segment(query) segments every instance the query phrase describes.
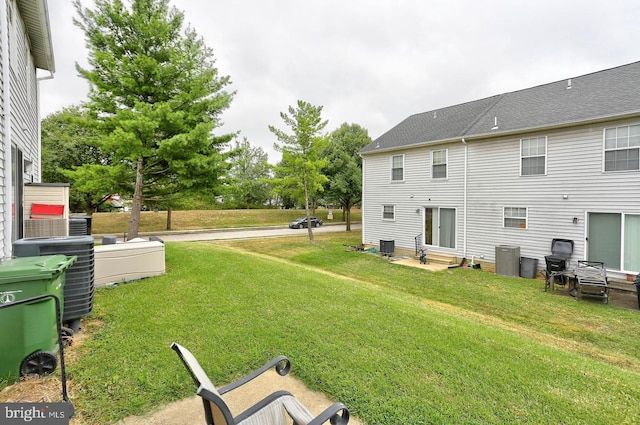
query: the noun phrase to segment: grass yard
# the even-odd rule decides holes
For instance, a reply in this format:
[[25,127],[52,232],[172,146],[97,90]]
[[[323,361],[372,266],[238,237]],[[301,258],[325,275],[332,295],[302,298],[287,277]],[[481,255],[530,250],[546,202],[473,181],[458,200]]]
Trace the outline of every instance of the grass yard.
[[[305,210],[256,209],[254,210],[207,210],[185,211],[172,211],[172,231],[187,230],[217,229],[224,228],[272,226],[286,225],[297,218],[305,215]],[[117,212],[115,213],[96,213],[92,215],[92,234],[122,234],[128,231],[130,212]],[[163,211],[156,212],[145,211],[141,213],[140,232],[157,232],[166,230],[167,212]],[[361,210],[354,208],[351,213],[352,221],[361,221]],[[328,210],[320,209],[316,211],[316,216],[327,222]],[[342,211],[333,209],[334,222],[344,221]]]
[[166,250],[167,275],[96,291],[91,336],[75,349],[67,370],[71,378],[70,389],[79,424],[111,424],[126,416],[145,413],[165,403],[193,395],[193,384],[169,344],[176,340],[193,351],[215,382],[223,384],[243,375],[280,353],[291,357],[293,365],[292,373],[313,389],[320,390],[348,405],[352,412],[370,425],[467,424],[635,424],[640,423],[640,312],[544,293],[542,281],[498,276],[481,270],[455,269],[435,273],[399,265],[374,255],[347,250],[345,245],[359,245],[360,232],[316,235],[315,244],[303,237],[240,241],[167,243]]

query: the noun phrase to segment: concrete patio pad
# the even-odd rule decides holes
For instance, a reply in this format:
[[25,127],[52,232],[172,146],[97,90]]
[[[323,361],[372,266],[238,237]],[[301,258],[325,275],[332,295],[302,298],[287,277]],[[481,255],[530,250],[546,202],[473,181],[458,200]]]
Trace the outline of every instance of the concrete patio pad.
[[393,258],[392,256],[391,260],[396,264],[412,267],[420,268],[431,271],[440,271],[448,269],[448,265],[444,264],[437,263],[433,263],[421,264],[420,261],[413,258],[407,257],[403,257]]

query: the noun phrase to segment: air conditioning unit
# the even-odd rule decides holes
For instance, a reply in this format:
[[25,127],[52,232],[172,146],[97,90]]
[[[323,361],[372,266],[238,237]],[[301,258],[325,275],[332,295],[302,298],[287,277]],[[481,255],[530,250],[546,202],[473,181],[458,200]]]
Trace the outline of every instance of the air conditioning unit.
[[495,262],[496,274],[506,276],[519,276],[520,262],[520,247],[514,246],[501,245],[495,247]]
[[380,240],[380,253],[385,256],[391,256],[394,254],[395,246],[395,241],[393,240]]
[[41,237],[53,237],[68,236],[68,220],[62,218],[60,219],[30,219],[24,220],[24,238]]
[[94,237],[88,236],[45,237],[20,239],[13,242],[13,254],[17,257],[29,257],[59,254],[77,257],[77,261],[66,271],[66,278],[63,292],[64,304],[62,321],[75,330],[79,330],[80,319],[90,314],[93,308],[94,290],[95,257],[94,252]]

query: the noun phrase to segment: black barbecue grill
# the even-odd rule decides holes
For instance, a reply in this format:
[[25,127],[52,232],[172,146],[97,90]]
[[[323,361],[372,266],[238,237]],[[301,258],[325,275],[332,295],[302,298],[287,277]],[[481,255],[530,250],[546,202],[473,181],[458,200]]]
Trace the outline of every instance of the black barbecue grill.
[[553,279],[553,284],[566,285],[568,279],[566,275],[568,262],[573,252],[574,246],[574,241],[565,239],[553,239],[551,247],[551,255],[545,256],[546,267],[545,282],[545,290],[550,286]]

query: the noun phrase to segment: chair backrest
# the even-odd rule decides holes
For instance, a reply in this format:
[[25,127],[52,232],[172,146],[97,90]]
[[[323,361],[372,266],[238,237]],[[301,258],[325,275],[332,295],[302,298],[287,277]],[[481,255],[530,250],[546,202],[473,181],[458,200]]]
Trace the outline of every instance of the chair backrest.
[[206,420],[208,425],[235,425],[235,422],[228,407],[209,378],[205,371],[204,371],[195,357],[188,349],[174,342],[170,346],[178,355],[194,382],[198,394],[202,397]]
[[608,286],[606,271],[603,262],[587,261],[583,261],[579,261],[575,272],[578,279],[579,284],[583,285],[602,286]]

